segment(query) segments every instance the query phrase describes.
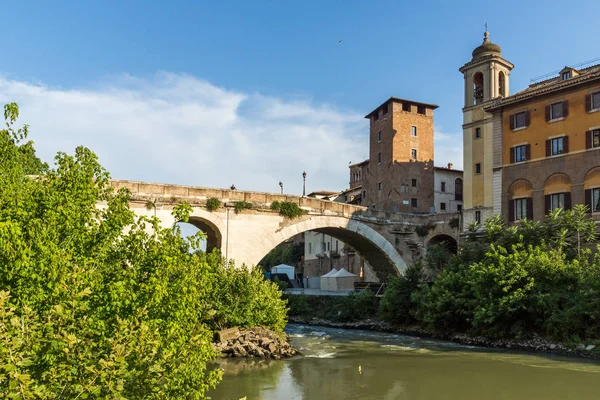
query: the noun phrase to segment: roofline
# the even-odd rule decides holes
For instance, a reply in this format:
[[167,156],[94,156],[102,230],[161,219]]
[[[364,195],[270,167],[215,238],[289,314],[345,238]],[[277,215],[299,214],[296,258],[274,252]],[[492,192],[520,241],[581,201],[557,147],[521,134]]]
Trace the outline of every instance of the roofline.
[[342,192],[337,192],[321,190],[322,191],[314,191],[308,194],[307,197],[309,197],[312,195],[318,195],[329,196],[334,195],[338,195]]
[[[576,78],[566,82],[564,81],[558,81],[555,85],[534,89],[526,93],[517,92],[513,95],[502,99],[496,103],[484,107],[485,110],[491,112],[500,110],[505,106],[516,104],[529,100],[529,99],[563,90],[567,90],[573,88],[600,81],[600,73],[595,73],[591,74],[578,75]],[[544,81],[534,84],[537,85],[546,81]]]
[[452,172],[463,173],[463,170],[454,169],[450,169],[446,167],[444,167],[434,166],[434,170],[438,169],[439,170],[444,170]]
[[367,159],[365,160],[357,163],[351,164],[350,163],[349,168],[355,166],[364,165],[362,164],[367,164],[369,161],[369,159]]
[[439,108],[439,106],[435,104],[426,103],[417,101],[399,98],[393,96],[381,104],[363,118],[370,118],[373,113],[378,110],[384,105],[390,102],[390,101],[399,103],[403,103],[405,102],[418,105],[424,105],[422,106],[428,107],[435,110],[435,109]]

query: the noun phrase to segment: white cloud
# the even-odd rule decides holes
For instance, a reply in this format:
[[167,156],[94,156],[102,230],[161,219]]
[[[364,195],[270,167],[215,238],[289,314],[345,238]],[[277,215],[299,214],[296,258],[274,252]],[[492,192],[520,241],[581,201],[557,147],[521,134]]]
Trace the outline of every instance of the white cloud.
[[0,103],[18,101],[21,111],[20,122],[31,124],[31,138],[35,141],[38,155],[49,162],[58,151],[72,152],[77,145],[85,145],[93,150],[114,178],[226,188],[234,183],[238,189],[277,192],[281,179],[286,193],[302,193],[302,170],[307,172],[307,190],[340,190],[347,187],[349,178],[348,161],[359,162],[368,151],[368,126],[359,113],[344,112],[327,105],[316,105],[308,100],[287,100],[220,88],[190,76],[163,72],[147,79],[128,76],[119,76],[90,89],[66,89],[50,87],[39,83],[21,82],[0,77]]
[[[21,115],[20,122],[31,124],[31,138],[35,141],[38,156],[50,162],[58,151],[72,152],[76,146],[83,145],[92,149],[114,178],[224,188],[234,184],[241,190],[279,192],[278,182],[282,180],[286,193],[300,194],[302,190],[302,172],[307,171],[307,190],[341,190],[347,188],[349,179],[348,163],[362,161],[368,153],[368,122],[361,116],[365,113],[344,111],[326,104],[316,104],[309,100],[290,100],[224,89],[188,75],[161,72],[149,78],[141,78],[128,75],[116,76],[85,89],[67,89],[52,87],[40,83],[22,82],[0,77],[0,104],[15,101],[20,105]],[[436,128],[436,165],[443,166],[452,161],[456,167],[462,166],[462,140],[460,135],[449,135]]]

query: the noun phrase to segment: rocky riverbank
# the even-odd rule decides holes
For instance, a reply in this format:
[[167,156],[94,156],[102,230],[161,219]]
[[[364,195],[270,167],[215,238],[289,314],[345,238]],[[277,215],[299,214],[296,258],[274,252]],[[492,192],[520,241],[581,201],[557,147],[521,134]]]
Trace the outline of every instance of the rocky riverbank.
[[223,357],[250,358],[264,358],[275,359],[288,358],[301,353],[290,345],[286,334],[274,332],[264,327],[256,327],[247,329],[233,328],[225,329],[215,333],[213,346],[220,351]]
[[600,345],[592,344],[579,344],[571,346],[546,340],[546,339],[538,337],[532,339],[524,340],[491,339],[480,336],[471,336],[464,334],[444,334],[430,331],[418,326],[398,326],[374,319],[352,322],[336,322],[318,318],[311,318],[295,317],[289,317],[289,322],[310,325],[314,325],[348,329],[358,329],[401,334],[450,341],[463,344],[491,348],[501,348],[519,350],[533,352],[541,352],[596,359],[600,359]]

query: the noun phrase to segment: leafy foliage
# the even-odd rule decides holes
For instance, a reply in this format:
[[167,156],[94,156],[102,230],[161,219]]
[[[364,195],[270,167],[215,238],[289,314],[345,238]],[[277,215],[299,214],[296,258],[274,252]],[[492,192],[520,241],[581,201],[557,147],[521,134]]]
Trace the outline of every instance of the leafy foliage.
[[237,214],[244,210],[245,209],[252,209],[253,204],[248,202],[242,201],[238,201],[234,203],[234,210],[236,214]]
[[210,212],[217,210],[220,207],[221,203],[219,199],[217,198],[212,197],[207,200],[206,205],[207,210]]
[[435,225],[432,223],[428,223],[426,224],[420,225],[415,228],[415,231],[419,237],[424,237],[428,235],[431,230],[435,229]]
[[301,269],[302,263],[302,257],[304,254],[304,245],[301,243],[295,243],[292,241],[288,241],[280,244],[268,253],[259,263],[265,271],[271,270],[271,267],[281,264],[285,264],[294,266]]
[[286,217],[290,219],[294,219],[306,214],[305,210],[301,209],[297,203],[285,201],[281,202],[277,201],[273,201],[271,205],[271,209],[279,212],[279,214]]
[[406,324],[414,322],[415,318],[414,314],[417,309],[417,303],[413,298],[413,294],[418,292],[423,285],[425,278],[420,264],[414,264],[409,266],[403,275],[394,277],[389,281],[381,301],[379,311],[381,318],[391,323]]
[[[218,325],[235,324],[262,324],[281,329],[285,320],[285,306],[276,287],[263,281],[260,273],[224,267],[218,254],[207,255],[199,251],[201,234],[184,239],[178,228],[162,228],[157,218],[137,217],[129,207],[130,194],[125,190],[115,191],[110,185],[109,176],[89,149],[78,147],[73,156],[59,152],[52,170],[36,159],[31,142],[24,143],[28,128],[12,129],[19,109],[14,104],[5,109],[7,129],[0,132],[0,326],[0,397],[27,399],[89,398],[134,399],[203,399],[208,388],[217,384],[221,372],[207,370],[206,363],[214,358],[211,328]],[[173,208],[176,221],[187,221],[192,207],[183,202]],[[38,178],[26,177],[31,173],[44,175]],[[101,209],[96,206],[100,200],[107,205]]]
[[454,229],[460,228],[459,227],[459,218],[457,217],[453,217],[449,222],[449,226]]

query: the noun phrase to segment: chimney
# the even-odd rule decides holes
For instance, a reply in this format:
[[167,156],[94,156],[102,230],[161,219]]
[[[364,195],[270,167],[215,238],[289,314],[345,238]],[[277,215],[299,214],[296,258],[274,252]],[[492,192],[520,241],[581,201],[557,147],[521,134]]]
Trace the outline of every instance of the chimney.
[[448,169],[453,169],[453,164],[452,163],[448,163]]

